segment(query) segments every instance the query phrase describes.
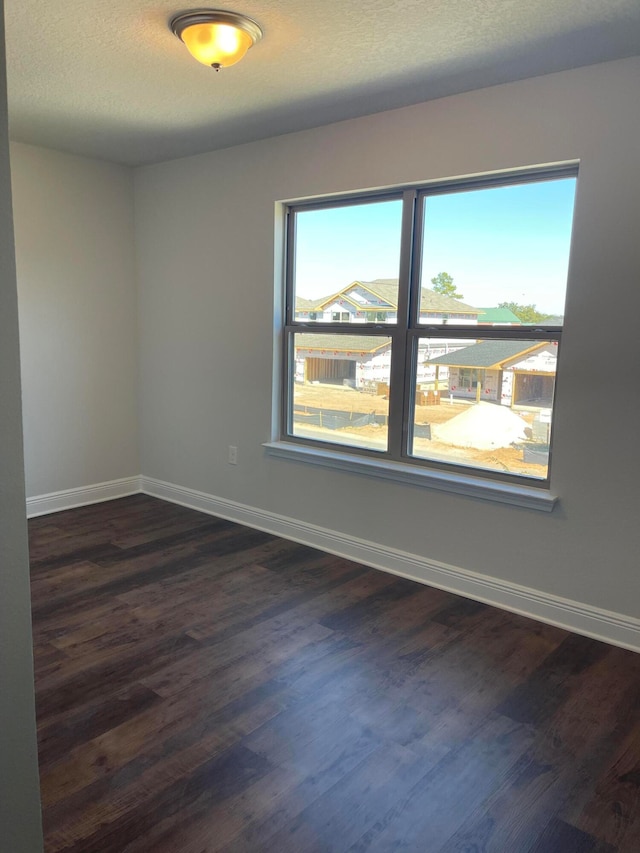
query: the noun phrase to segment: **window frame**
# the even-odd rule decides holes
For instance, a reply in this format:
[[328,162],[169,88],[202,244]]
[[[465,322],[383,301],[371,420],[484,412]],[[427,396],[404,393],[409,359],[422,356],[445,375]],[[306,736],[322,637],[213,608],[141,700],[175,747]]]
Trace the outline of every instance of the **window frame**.
[[458,381],[460,386],[463,386],[463,378],[460,377],[468,372],[468,373],[472,374],[474,378],[470,380],[470,383],[467,390],[473,390],[477,389],[477,385],[479,380],[479,376],[480,368],[474,368],[462,367],[458,369]]
[[[420,321],[421,269],[425,200],[429,196],[578,177],[578,162],[571,162],[456,179],[437,181],[373,192],[359,192],[291,202],[284,205],[285,229],[285,283],[282,364],[279,378],[280,412],[278,445],[298,446],[311,461],[316,454],[304,452],[305,448],[352,460],[363,459],[365,469],[372,468],[371,463],[419,473],[434,472],[438,480],[450,474],[452,481],[465,480],[512,485],[515,491],[548,490],[550,486],[555,412],[551,423],[547,477],[539,478],[418,457],[409,453],[413,440],[417,361],[420,338],[451,338],[487,340],[555,341],[558,346],[558,364],[561,350],[562,326],[541,324],[533,326],[474,326],[452,323],[449,318],[439,326]],[[396,321],[370,321],[351,323],[295,320],[295,272],[296,216],[302,212],[394,200],[402,199],[402,214]],[[391,339],[391,360],[387,451],[293,435],[293,393],[295,386],[295,335],[310,330],[315,334],[378,336]]]

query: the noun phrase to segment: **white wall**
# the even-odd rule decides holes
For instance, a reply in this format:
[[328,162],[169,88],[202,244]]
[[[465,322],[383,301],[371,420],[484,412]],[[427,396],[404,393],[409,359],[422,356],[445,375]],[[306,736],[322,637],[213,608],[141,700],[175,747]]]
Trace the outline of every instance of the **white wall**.
[[0,849],[17,853],[37,853],[42,850],[34,701],[30,603],[21,425],[18,319],[7,130],[4,39],[2,5],[0,0]]
[[25,459],[27,494],[33,496],[138,475],[137,371],[135,265],[133,226],[133,180],[131,169],[17,143],[11,145],[11,156],[21,341]]
[[[557,595],[632,616],[640,616],[637,563],[637,490],[640,476],[637,440],[640,412],[638,385],[629,389],[628,371],[639,360],[635,321],[640,315],[640,145],[640,57],[510,84],[143,169],[136,172],[136,231],[139,271],[142,472],[146,475]],[[552,515],[323,469],[266,456],[262,444],[271,437],[274,291],[278,305],[281,238],[273,219],[277,200],[478,173],[577,159],[581,161],[565,332],[558,385],[552,488],[562,498]],[[238,466],[227,465],[227,445],[239,447]]]

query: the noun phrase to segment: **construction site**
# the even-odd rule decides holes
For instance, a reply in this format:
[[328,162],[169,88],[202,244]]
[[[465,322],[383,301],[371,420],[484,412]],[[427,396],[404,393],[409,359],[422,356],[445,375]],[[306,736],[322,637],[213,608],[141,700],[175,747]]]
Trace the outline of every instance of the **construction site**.
[[[419,390],[416,395],[412,455],[420,458],[540,479],[547,478],[550,425],[550,410],[524,406],[516,410],[498,403],[455,398],[446,391]],[[337,444],[384,451],[387,447],[388,396],[384,382],[364,392],[351,387],[317,383],[296,384],[294,391],[293,434]]]

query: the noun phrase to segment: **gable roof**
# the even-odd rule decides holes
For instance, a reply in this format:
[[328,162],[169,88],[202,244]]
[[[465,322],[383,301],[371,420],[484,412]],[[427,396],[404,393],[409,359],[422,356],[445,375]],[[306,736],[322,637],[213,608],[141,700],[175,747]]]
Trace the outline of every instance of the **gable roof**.
[[[475,308],[461,301],[422,287],[421,289],[420,308],[421,312],[453,314],[471,314],[475,316],[482,313],[482,309]],[[361,285],[378,297],[383,299],[397,309],[398,279],[377,279],[372,281],[353,282],[347,289],[351,289],[355,285]]]
[[322,303],[323,299],[308,299],[304,297],[300,296],[296,296],[296,304],[295,308],[296,312],[301,311],[312,311],[316,308]]
[[520,356],[527,354],[547,345],[548,341],[519,341],[485,340],[441,356],[426,360],[425,363],[460,367],[497,369],[502,367],[504,363]]
[[[357,288],[363,288],[382,301],[392,310],[397,310],[398,279],[377,279],[372,281],[355,280],[336,293],[314,300],[310,300],[300,296],[296,296],[296,311],[307,311],[326,307],[337,299],[342,298],[346,299],[361,311],[374,310],[382,310],[384,306],[370,306],[362,305],[349,298],[349,292]],[[421,292],[420,309],[421,313],[471,315],[475,317],[483,313],[483,309],[478,309],[460,301],[422,287]]]
[[295,349],[314,350],[330,352],[370,353],[390,345],[390,339],[382,336],[374,336],[338,334],[320,334],[304,333],[295,335]]

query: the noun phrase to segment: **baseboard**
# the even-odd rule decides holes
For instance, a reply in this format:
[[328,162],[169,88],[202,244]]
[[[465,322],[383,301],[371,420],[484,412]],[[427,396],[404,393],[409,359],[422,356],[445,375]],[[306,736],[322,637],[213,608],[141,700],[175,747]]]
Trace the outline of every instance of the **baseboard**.
[[141,490],[146,494],[223,518],[344,557],[384,571],[439,588],[621,647],[640,652],[640,620],[502,580],[367,541],[351,536],[187,488],[141,476]]
[[140,492],[258,529],[403,577],[498,607],[605,642],[640,652],[640,620],[537,590],[388,547],[277,514],[144,476],[136,476],[27,498],[27,514],[29,518],[114,499]]
[[77,507],[111,500],[141,492],[141,480],[140,476],[135,476],[86,486],[79,487],[33,497],[28,497],[26,501],[27,515],[30,518]]

